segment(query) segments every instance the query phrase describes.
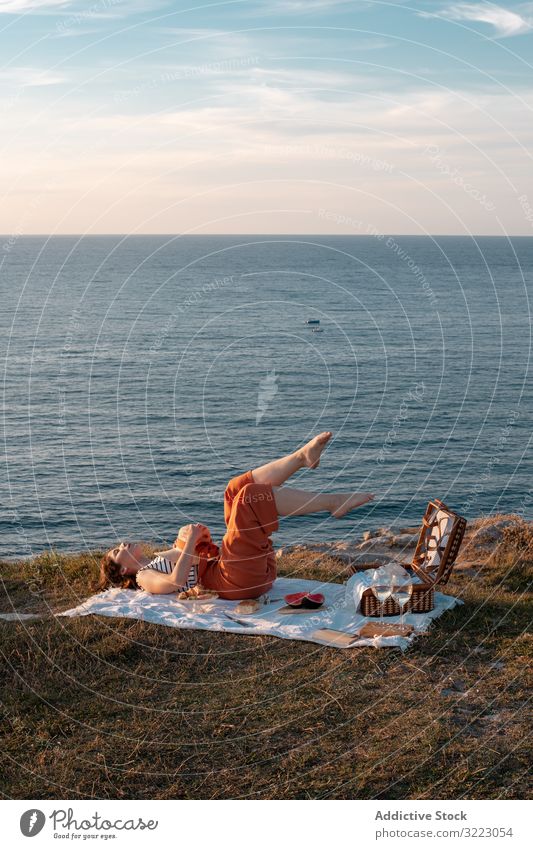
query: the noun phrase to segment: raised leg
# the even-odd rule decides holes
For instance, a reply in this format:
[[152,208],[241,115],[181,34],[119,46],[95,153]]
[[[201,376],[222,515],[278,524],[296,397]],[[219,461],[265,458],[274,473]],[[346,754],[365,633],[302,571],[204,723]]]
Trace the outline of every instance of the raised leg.
[[317,468],[319,464],[321,454],[332,436],[332,432],[326,431],[313,438],[303,447],[290,454],[259,467],[252,471],[254,482],[260,484],[270,484],[278,487],[302,467]]
[[273,491],[278,515],[283,516],[305,515],[317,512],[328,511],[336,518],[340,518],[350,511],[373,500],[374,495],[370,493],[315,493],[284,487],[274,487]]

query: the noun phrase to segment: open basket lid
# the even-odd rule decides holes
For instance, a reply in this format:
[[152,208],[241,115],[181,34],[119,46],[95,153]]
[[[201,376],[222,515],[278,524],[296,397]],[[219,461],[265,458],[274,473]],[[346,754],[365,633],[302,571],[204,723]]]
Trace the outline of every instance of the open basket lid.
[[429,502],[424,516],[419,538],[411,566],[416,575],[427,584],[445,584],[451,573],[466,527],[466,520],[452,511],[440,500],[435,499]]

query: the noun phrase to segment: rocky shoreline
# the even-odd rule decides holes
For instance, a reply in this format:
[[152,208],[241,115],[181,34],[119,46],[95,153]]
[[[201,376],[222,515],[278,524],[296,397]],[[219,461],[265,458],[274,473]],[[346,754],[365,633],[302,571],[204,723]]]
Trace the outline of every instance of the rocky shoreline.
[[[278,558],[289,554],[308,553],[326,554],[342,561],[348,565],[363,564],[370,561],[385,562],[392,559],[410,563],[420,532],[420,526],[389,526],[365,531],[361,537],[348,540],[335,540],[316,543],[296,544],[280,548],[275,552]],[[503,540],[506,529],[526,524],[533,534],[533,522],[529,522],[517,514],[498,514],[493,516],[476,518],[468,521],[466,532],[454,567],[467,575],[469,570],[476,571]]]

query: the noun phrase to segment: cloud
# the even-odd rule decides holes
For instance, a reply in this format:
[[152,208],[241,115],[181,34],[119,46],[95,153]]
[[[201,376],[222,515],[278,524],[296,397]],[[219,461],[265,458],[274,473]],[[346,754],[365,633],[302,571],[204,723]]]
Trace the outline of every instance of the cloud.
[[72,19],[80,20],[96,18],[119,18],[141,14],[145,12],[151,12],[161,7],[165,0],[136,0],[134,7],[130,4],[126,4],[121,0],[90,0],[86,3],[82,0],[0,0],[0,14],[58,14],[64,12],[72,12]]
[[203,39],[212,37],[225,36],[232,33],[225,30],[207,27],[184,27],[160,26],[152,27],[153,32],[169,35],[176,35],[188,39]]
[[37,87],[61,84],[67,80],[65,76],[46,70],[29,67],[14,67],[8,70],[0,71],[0,83],[5,82],[21,87]]
[[60,10],[71,5],[71,0],[0,0],[0,14],[20,14],[30,12],[50,11],[55,9]]
[[[342,7],[348,5],[354,6],[354,0],[269,0],[267,4],[270,11],[274,8],[276,12],[282,11],[289,12],[301,12],[331,10],[337,7]],[[369,3],[364,3],[365,6]],[[359,6],[363,4],[359,3]]]
[[330,9],[339,6],[345,5],[351,1],[349,0],[284,0],[279,5],[284,9],[289,11],[291,10],[300,11],[313,10]]
[[[533,141],[533,89],[521,90],[521,101],[487,84],[486,90],[440,91],[419,87],[381,99],[356,95],[351,103],[318,101],[313,94],[251,86],[248,95],[230,93],[227,106],[189,107],[155,115],[149,103],[143,115],[80,112],[78,103],[69,112],[65,102],[55,104],[32,124],[27,102],[13,103],[13,129],[20,127],[19,115],[27,120],[28,131],[6,139],[8,151],[0,163],[0,178],[7,185],[16,180],[9,202],[0,207],[0,230],[11,233],[22,219],[28,232],[82,232],[88,227],[97,232],[181,232],[197,226],[207,232],[323,232],[326,224],[338,232],[350,232],[350,223],[360,217],[386,233],[415,232],[420,217],[430,233],[458,233],[462,221],[476,233],[494,234],[498,222],[463,188],[468,182],[497,206],[504,228],[526,236],[527,228],[509,181],[521,186],[528,178],[528,152]],[[42,192],[53,173],[56,193],[28,219],[28,199]],[[320,209],[331,210],[337,217],[330,221],[316,216]],[[444,169],[457,170],[464,183],[447,176]]]
[[417,12],[420,17],[443,17],[450,20],[482,22],[493,26],[498,36],[507,37],[530,31],[533,27],[533,19],[524,17],[516,11],[512,11],[489,2],[482,3],[464,3],[454,4],[436,13],[424,12]]
[[154,152],[158,144],[169,144],[172,151],[212,152],[215,157],[227,150],[257,152],[259,159],[276,145],[323,144],[345,148],[351,144],[368,144],[369,148],[386,149],[391,156],[402,147],[413,148],[420,139],[445,141],[445,146],[460,144],[476,150],[475,144],[483,148],[507,140],[508,134],[495,132],[495,127],[512,127],[526,146],[533,140],[533,129],[529,116],[533,103],[533,91],[522,91],[523,103],[491,89],[458,92],[427,89],[423,87],[399,92],[394,96],[381,97],[353,94],[350,102],[344,98],[330,101],[319,100],[313,93],[259,85],[240,85],[236,83],[228,86],[228,99],[225,104],[183,108],[156,114],[150,111],[140,115],[121,113],[118,109],[107,115],[99,114],[74,123],[59,114],[51,123],[55,132],[78,135],[84,142],[93,138],[103,149],[120,135],[128,138],[132,147]]
[[368,85],[368,80],[366,76],[348,72],[340,71],[321,70],[310,68],[295,68],[285,67],[269,68],[260,66],[247,71],[247,79],[257,84],[297,90],[305,88],[345,89],[348,93],[356,85]]
[[371,6],[369,0],[332,0],[257,0],[248,5],[244,4],[240,14],[255,17],[274,16],[278,17],[282,15],[297,16],[315,13],[322,14],[332,13],[346,9],[352,12]]

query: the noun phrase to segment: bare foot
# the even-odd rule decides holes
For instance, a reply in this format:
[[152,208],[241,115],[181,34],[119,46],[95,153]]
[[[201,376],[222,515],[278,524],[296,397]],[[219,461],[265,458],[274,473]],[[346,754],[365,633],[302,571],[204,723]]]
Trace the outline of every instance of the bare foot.
[[332,495],[332,501],[333,507],[330,512],[335,518],[340,518],[352,510],[374,500],[374,494],[368,493],[356,493],[346,494],[340,493]]
[[312,469],[316,469],[319,465],[321,454],[332,436],[332,432],[326,431],[318,435],[308,442],[300,451],[303,461],[305,466]]

